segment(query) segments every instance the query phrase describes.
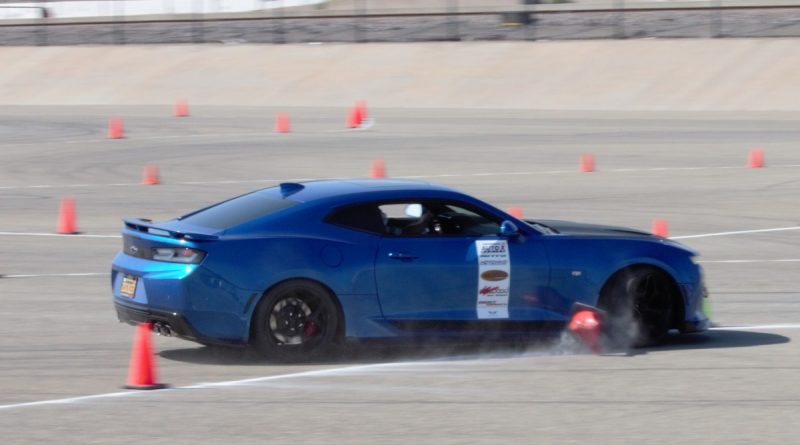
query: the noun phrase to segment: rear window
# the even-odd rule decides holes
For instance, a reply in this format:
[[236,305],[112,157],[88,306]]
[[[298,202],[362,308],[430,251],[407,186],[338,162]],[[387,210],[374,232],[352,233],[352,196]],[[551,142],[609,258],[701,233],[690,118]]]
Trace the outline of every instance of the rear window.
[[226,201],[201,211],[183,216],[179,220],[195,225],[219,229],[226,229],[267,215],[295,205],[298,202],[274,197],[261,192],[255,192]]

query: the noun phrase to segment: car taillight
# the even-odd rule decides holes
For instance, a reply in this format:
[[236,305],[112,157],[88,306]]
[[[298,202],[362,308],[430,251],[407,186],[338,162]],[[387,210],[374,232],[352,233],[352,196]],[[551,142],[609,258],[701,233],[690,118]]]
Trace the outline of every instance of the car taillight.
[[195,264],[201,262],[205,256],[205,252],[195,249],[182,247],[176,248],[165,248],[161,247],[152,249],[152,260],[159,261],[179,263],[190,264]]

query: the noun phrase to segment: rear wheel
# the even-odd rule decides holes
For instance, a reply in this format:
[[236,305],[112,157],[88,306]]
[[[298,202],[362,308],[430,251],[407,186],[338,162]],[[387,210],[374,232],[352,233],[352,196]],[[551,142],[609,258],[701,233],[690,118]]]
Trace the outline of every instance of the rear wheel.
[[268,358],[279,361],[290,361],[313,360],[332,352],[338,341],[340,320],[337,307],[330,292],[318,283],[304,280],[293,280],[279,284],[267,293],[257,307],[253,319],[251,344],[262,354]]
[[612,346],[645,346],[657,344],[662,341],[669,331],[674,311],[674,292],[670,278],[661,270],[651,267],[637,267],[622,271],[604,288],[600,301],[600,308],[606,311],[605,333]]

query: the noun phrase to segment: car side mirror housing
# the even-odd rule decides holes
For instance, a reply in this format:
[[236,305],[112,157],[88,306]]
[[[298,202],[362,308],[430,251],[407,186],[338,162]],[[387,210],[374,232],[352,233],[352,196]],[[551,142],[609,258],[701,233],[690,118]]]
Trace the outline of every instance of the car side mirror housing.
[[510,238],[515,237],[519,235],[519,230],[517,226],[511,221],[506,220],[501,223],[499,235],[503,237],[507,237]]

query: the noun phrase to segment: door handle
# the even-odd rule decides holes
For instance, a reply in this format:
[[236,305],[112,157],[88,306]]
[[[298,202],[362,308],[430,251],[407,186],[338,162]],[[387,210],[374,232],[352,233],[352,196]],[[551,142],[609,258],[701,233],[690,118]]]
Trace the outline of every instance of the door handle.
[[419,258],[418,256],[405,252],[390,252],[387,256],[391,259],[403,261],[410,261]]

